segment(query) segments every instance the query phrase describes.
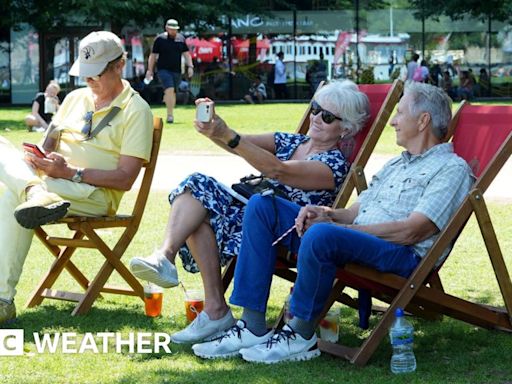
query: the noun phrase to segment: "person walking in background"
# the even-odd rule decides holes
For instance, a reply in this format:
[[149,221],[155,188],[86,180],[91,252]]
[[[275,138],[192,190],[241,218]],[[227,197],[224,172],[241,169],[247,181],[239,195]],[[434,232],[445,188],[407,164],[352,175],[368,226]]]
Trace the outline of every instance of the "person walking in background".
[[32,103],[32,109],[31,113],[25,117],[25,121],[28,131],[33,131],[44,132],[47,128],[53,116],[57,111],[60,105],[60,101],[57,95],[60,93],[60,86],[55,80],[51,80],[47,86],[44,92],[38,92],[35,96]]
[[457,91],[457,94],[460,100],[471,100],[473,97],[473,91],[474,81],[472,76],[468,70],[464,70],[461,72],[460,79],[460,84]]
[[436,85],[434,86],[439,86],[439,83],[443,76],[443,75],[440,64],[437,60],[434,60],[434,63],[430,71],[431,84]]
[[157,73],[164,90],[164,100],[167,110],[167,123],[174,123],[174,118],[173,112],[176,102],[176,91],[181,80],[181,56],[185,58],[187,70],[186,74],[190,79],[193,75],[193,62],[188,48],[185,42],[185,38],[182,34],[178,33],[179,27],[178,22],[174,19],[169,19],[166,23],[165,32],[157,36],[153,44],[152,51],[148,59],[148,69],[146,73],[146,79],[151,81],[155,72],[155,65],[156,63]]
[[286,68],[284,62],[283,63],[284,53],[280,51],[277,55],[277,58],[274,69],[274,85],[275,95],[276,99],[288,99],[288,94],[286,84]]
[[432,84],[433,83],[432,79],[430,75],[430,72],[428,64],[426,60],[421,60],[421,66],[420,64],[421,72],[421,82]]
[[390,55],[388,59],[389,69],[388,68],[388,73],[389,77],[391,77],[393,73],[394,68],[396,61],[396,57],[395,59],[396,52],[393,50]]
[[479,95],[482,96],[486,97],[490,96],[490,81],[489,76],[486,69],[485,68],[481,68],[479,72],[479,82],[478,80],[479,88]]
[[418,63],[417,62],[419,58],[419,55],[416,53],[414,53],[411,60],[407,65],[407,76],[406,80],[410,81],[414,79],[413,78],[415,72],[418,67]]
[[453,88],[453,84],[451,76],[449,71],[445,70],[441,79],[439,83],[440,88],[442,88],[449,96],[452,100],[455,100],[457,96],[456,92]]
[[327,64],[324,60],[324,56],[322,51],[320,51],[319,60],[315,60],[309,67],[306,74],[306,80],[310,85],[310,92],[312,97],[314,95],[320,83],[327,80]]

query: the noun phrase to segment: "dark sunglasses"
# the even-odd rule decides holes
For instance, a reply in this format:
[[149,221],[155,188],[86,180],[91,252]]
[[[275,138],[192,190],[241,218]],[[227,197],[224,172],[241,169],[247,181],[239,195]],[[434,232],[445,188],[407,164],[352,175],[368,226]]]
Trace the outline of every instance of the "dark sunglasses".
[[324,109],[315,101],[313,101],[311,105],[311,112],[314,116],[318,115],[321,111],[322,113],[321,117],[325,124],[330,124],[335,121],[333,120],[338,120],[342,121],[342,118],[338,117],[331,112],[328,111]]
[[81,132],[81,133],[89,139],[91,134],[92,125],[93,111],[87,111],[83,118],[85,122],[85,124],[82,129]]
[[100,80],[100,79],[111,67],[113,63],[119,60],[123,57],[123,54],[122,54],[115,59],[109,62],[102,72],[100,74],[93,76],[86,77],[96,82]]
[[109,67],[108,63],[107,65],[103,71],[99,74],[94,76],[86,77],[87,78],[92,80],[96,82],[99,81],[102,76],[108,71]]

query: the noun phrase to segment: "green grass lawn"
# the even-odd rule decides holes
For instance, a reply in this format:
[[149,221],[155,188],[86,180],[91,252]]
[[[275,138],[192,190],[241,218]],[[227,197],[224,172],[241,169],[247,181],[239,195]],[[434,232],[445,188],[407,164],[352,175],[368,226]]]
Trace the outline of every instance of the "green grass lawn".
[[[512,381],[512,366],[510,358],[512,339],[511,334],[486,330],[447,318],[437,323],[414,318],[417,371],[413,374],[395,376],[388,371],[391,352],[388,340],[384,340],[365,368],[357,368],[347,362],[324,355],[312,361],[300,363],[286,363],[270,366],[249,364],[235,358],[221,361],[203,361],[193,356],[189,346],[171,345],[171,354],[137,354],[124,350],[120,353],[96,354],[89,352],[82,354],[37,354],[32,334],[63,332],[121,332],[126,338],[129,332],[174,332],[185,327],[183,292],[178,288],[165,290],[163,316],[156,319],[145,318],[142,302],[137,298],[108,295],[97,301],[88,316],[70,317],[73,304],[48,300],[35,309],[24,309],[24,304],[53,259],[39,241],[35,239],[26,261],[17,296],[18,321],[10,327],[25,329],[25,356],[0,358],[0,383],[289,383],[506,383]],[[472,218],[440,274],[447,291],[491,305],[504,305],[476,222]],[[292,131],[304,109],[304,104],[274,104],[261,106],[221,105],[217,111],[239,132],[258,132],[280,130]],[[161,240],[169,209],[164,191],[151,194],[141,226],[123,260],[128,261],[132,256],[149,254]],[[191,124],[194,110],[190,107],[179,107],[176,113],[177,124],[166,125],[162,151],[168,153],[188,152],[220,154],[218,149],[196,133]],[[490,211],[508,267],[512,271],[512,205],[491,203]],[[40,134],[26,132],[21,121],[28,108],[7,108],[0,110],[0,134],[18,145],[23,141],[36,141]],[[356,312],[343,306],[341,312],[340,339],[347,344],[356,346],[367,333],[358,329]],[[269,303],[269,321],[276,319],[290,284],[275,278]],[[77,254],[73,259],[90,279],[95,274],[102,261],[95,252],[84,251]],[[393,131],[387,128],[378,148],[379,153],[395,153]],[[179,267],[180,276],[187,287],[201,286],[200,276],[186,273]],[[77,289],[72,279],[65,273],[54,288]],[[133,201],[134,192],[128,192],[120,210],[125,211]],[[113,242],[117,230],[106,230],[102,233]],[[164,108],[154,108],[155,114],[164,117]],[[120,279],[114,274],[111,283],[120,283]],[[55,228],[56,233],[64,233],[64,228]],[[234,308],[235,316],[240,314],[239,308]]]

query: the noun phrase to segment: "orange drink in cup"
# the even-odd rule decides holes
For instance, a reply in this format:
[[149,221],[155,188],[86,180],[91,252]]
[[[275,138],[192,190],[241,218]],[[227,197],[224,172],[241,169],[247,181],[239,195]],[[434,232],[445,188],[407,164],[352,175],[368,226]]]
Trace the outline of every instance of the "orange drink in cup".
[[326,341],[333,342],[338,342],[339,326],[339,308],[331,308],[324,318],[320,321],[319,325],[320,333],[320,338]]
[[189,323],[192,322],[203,309],[204,307],[204,295],[202,291],[198,290],[185,290],[185,297],[184,301],[186,313],[187,320]]
[[144,296],[145,310],[146,316],[151,317],[155,317],[160,316],[162,308],[163,298],[163,289],[160,287],[151,284],[147,284],[149,285],[144,286]]

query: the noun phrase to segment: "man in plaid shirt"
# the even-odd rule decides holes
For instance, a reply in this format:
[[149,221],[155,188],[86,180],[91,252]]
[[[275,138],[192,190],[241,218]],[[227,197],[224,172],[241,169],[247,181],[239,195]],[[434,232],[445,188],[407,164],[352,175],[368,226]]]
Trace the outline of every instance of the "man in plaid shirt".
[[[390,272],[407,277],[416,267],[466,196],[474,180],[469,167],[463,159],[454,154],[452,144],[443,143],[451,117],[451,100],[442,89],[427,84],[414,82],[407,85],[391,123],[396,132],[397,144],[406,149],[402,154],[388,162],[373,178],[369,186],[349,208],[336,210],[328,207],[308,206],[301,208],[290,202],[277,198],[274,205],[272,197],[253,196],[248,203],[244,217],[242,245],[235,272],[234,289],[229,302],[244,307],[242,318],[218,340],[192,346],[196,355],[211,358],[241,354],[246,361],[270,363],[288,360],[308,360],[321,354],[316,345],[315,319],[321,312],[331,290],[337,268],[349,262],[365,265],[383,272]],[[294,317],[282,329],[275,332],[266,329],[265,314],[276,257],[276,248],[270,245],[294,223],[297,228],[279,242],[298,255],[298,273],[291,299],[290,311]]]

